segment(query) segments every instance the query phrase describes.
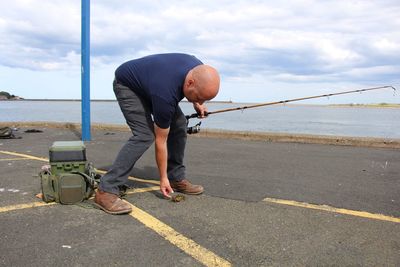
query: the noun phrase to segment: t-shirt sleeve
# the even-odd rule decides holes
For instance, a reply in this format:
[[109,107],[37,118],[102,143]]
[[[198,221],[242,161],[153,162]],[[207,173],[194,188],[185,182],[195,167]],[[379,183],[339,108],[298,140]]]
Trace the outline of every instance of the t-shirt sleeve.
[[169,128],[176,110],[176,106],[163,99],[162,97],[155,95],[152,96],[152,101],[153,115],[154,123],[159,127],[164,129]]

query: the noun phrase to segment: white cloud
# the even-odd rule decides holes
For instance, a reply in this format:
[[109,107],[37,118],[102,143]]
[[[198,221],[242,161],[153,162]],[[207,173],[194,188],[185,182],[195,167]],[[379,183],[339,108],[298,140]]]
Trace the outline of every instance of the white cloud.
[[[328,67],[336,67],[352,65],[357,65],[357,63],[362,61],[363,57],[360,55],[349,46],[349,44],[340,44],[339,41],[332,40],[326,39],[316,40],[315,46],[320,52],[318,56],[322,61],[326,63]],[[340,40],[339,38],[335,40]]]
[[[299,83],[320,83],[333,82],[362,83],[366,81],[379,83],[398,82],[398,73],[400,58],[400,3],[396,1],[332,1],[303,0],[278,2],[250,0],[193,1],[167,1],[121,0],[117,1],[100,0],[91,2],[91,39],[92,67],[110,69],[126,60],[152,53],[169,52],[185,52],[197,55],[202,60],[219,68],[223,78],[229,80],[240,79],[250,83],[257,77],[276,82]],[[0,11],[0,64],[7,67],[22,68],[39,71],[71,71],[80,67],[80,1],[46,0],[16,0],[5,3]]]
[[372,76],[381,75],[399,75],[400,71],[400,66],[386,65],[384,66],[377,66],[361,68],[354,68],[344,73],[347,75],[351,77],[359,77],[368,80],[368,77]]
[[390,40],[386,38],[381,38],[381,39],[374,41],[372,44],[377,50],[384,54],[399,54],[400,52],[400,42],[396,42],[392,40]]

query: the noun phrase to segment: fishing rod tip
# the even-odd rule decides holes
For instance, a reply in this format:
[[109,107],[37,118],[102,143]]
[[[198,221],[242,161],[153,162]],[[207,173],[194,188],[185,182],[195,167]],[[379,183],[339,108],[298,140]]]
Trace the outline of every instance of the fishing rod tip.
[[385,85],[387,86],[383,86],[383,88],[392,88],[393,90],[397,90],[396,89],[393,85]]

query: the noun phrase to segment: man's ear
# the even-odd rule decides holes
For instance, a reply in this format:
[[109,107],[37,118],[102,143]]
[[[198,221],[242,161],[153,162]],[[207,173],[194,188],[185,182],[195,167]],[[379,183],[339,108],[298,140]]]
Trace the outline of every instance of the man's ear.
[[195,82],[193,78],[189,78],[187,82],[187,86],[189,87],[193,86]]

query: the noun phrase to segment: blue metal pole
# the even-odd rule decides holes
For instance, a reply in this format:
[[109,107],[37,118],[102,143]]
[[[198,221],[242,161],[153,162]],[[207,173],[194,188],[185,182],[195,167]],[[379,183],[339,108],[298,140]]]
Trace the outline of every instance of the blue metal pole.
[[91,133],[90,110],[90,0],[81,0],[82,5],[81,16],[82,21],[81,24],[81,91],[82,89],[81,96],[82,122],[82,141],[91,141]]

